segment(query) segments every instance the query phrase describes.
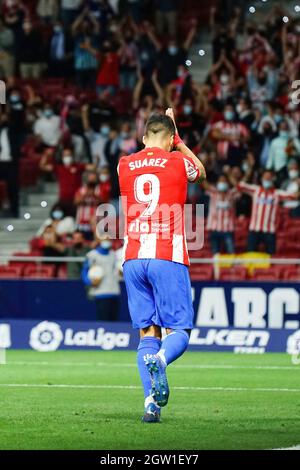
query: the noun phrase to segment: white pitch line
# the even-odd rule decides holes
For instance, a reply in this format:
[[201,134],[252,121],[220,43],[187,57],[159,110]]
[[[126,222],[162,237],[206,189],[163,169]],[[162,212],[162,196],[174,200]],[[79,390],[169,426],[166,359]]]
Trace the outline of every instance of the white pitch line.
[[[135,368],[137,367],[135,363],[118,363],[98,362],[94,363],[90,362],[62,362],[40,361],[8,361],[6,365],[29,366],[27,365],[46,366],[64,366],[68,367],[73,366],[80,366],[86,367],[90,366],[105,367],[121,367]],[[238,365],[214,364],[177,364],[175,368],[192,369],[229,369],[264,370],[297,370],[297,366],[242,366]]]
[[282,451],[291,450],[300,450],[300,445],[298,445],[294,446],[285,448],[276,448],[271,450],[284,450]]
[[[28,384],[24,383],[14,384],[0,383],[0,388],[45,388],[52,389],[50,388],[67,389],[67,388],[74,389],[121,389],[140,390],[141,386],[131,385],[112,385],[72,384]],[[278,388],[263,388],[255,387],[257,388],[237,387],[199,387],[179,386],[171,387],[175,390],[188,391],[215,391],[238,392],[253,392],[251,391],[260,392],[285,392],[300,393],[300,389]]]

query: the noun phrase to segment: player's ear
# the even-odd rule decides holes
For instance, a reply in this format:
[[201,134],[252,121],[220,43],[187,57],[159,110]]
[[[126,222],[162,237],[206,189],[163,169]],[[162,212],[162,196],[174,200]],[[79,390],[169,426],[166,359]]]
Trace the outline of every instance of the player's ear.
[[170,139],[170,151],[172,151],[174,147],[174,135],[172,135]]
[[142,139],[143,144],[146,145],[146,136],[144,135]]

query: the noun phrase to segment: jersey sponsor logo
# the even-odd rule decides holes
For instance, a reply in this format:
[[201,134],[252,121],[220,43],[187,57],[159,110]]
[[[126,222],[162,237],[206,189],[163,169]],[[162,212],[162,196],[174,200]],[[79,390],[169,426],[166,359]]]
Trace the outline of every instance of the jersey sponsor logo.
[[137,160],[129,163],[129,167],[131,171],[142,168],[147,167],[157,167],[166,168],[166,164],[168,161],[168,159],[158,158],[146,158],[143,160]]

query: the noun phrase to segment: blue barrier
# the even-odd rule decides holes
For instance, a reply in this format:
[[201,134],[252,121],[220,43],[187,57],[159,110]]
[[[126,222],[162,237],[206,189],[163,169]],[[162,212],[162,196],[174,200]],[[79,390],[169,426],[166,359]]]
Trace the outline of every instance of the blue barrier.
[[[129,323],[115,323],[55,321],[20,320],[2,319],[0,323],[0,348],[13,349],[30,349],[41,352],[47,352],[59,350],[136,350],[139,340],[138,331],[132,329]],[[298,355],[300,351],[300,330],[294,331],[283,329],[209,328],[193,328],[191,334],[189,347],[190,351],[212,351],[244,353],[286,352],[292,355]]]
[[[192,282],[192,290],[194,299],[195,319],[195,326],[214,328],[227,328],[231,326],[239,328],[270,328],[279,329],[284,328],[292,330],[300,328],[300,283],[262,283],[242,282],[238,283],[220,282]],[[41,280],[0,280],[0,318],[61,320],[84,321],[92,321],[96,319],[96,311],[94,303],[87,298],[85,289],[81,281]],[[119,320],[123,322],[130,321],[127,303],[126,289],[122,281],[121,286],[121,306]]]

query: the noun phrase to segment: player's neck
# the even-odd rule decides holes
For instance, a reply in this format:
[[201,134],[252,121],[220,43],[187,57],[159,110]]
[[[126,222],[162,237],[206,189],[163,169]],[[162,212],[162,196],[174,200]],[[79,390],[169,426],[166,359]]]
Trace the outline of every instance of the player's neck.
[[146,146],[145,144],[145,149],[143,150],[146,150],[154,148],[158,148],[162,150],[167,151],[169,150],[165,145],[160,142],[154,141],[150,141],[152,142],[148,142]]

